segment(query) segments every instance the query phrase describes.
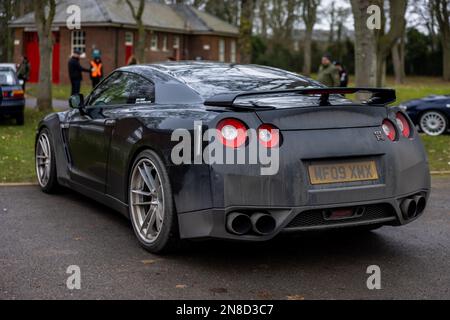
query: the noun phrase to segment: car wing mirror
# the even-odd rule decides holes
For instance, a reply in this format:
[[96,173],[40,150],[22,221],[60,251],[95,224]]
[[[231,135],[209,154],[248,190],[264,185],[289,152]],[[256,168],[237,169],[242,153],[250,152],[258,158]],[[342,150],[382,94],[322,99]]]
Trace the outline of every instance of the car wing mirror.
[[70,108],[79,110],[84,108],[85,104],[84,98],[83,94],[78,94],[74,95],[69,98],[69,104]]

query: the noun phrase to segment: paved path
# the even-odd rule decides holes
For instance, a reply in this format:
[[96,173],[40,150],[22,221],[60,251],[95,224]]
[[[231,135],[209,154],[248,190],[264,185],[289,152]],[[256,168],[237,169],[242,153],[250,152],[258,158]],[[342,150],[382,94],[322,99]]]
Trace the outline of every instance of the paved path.
[[[433,192],[430,206],[425,216],[413,224],[400,228],[386,227],[376,232],[357,236],[348,234],[326,233],[314,233],[284,238],[265,244],[246,244],[214,242],[192,244],[183,251],[164,257],[152,255],[140,249],[135,239],[129,222],[118,214],[79,195],[68,191],[56,196],[43,195],[37,187],[0,187],[0,299],[168,299],[285,299],[290,298],[321,299],[383,298],[392,299],[450,299],[450,179],[436,178],[433,183]],[[381,266],[383,290],[371,291],[366,288],[366,268],[371,265]],[[66,288],[67,268],[71,265],[81,266],[82,290],[70,291]]]
[[[62,100],[58,100],[54,99],[53,102],[53,108],[55,109],[62,110],[66,110],[69,108],[68,101]],[[36,108],[36,105],[37,99],[33,97],[27,97],[26,102],[26,107],[29,108]]]

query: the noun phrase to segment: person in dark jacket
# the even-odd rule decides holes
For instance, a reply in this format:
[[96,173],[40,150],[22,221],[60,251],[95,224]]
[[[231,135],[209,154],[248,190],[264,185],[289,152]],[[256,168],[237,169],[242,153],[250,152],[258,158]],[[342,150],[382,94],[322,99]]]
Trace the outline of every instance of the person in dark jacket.
[[335,62],[335,66],[339,72],[340,82],[340,87],[346,88],[347,86],[348,88],[349,80],[349,76],[347,71],[343,65],[339,62]]
[[25,56],[24,56],[22,61],[19,66],[18,69],[17,73],[18,79],[23,81],[23,83],[22,87],[25,92],[26,86],[26,84],[29,79],[30,75],[31,67],[28,58]]
[[72,90],[71,91],[71,95],[75,95],[80,93],[81,85],[81,83],[83,79],[82,72],[90,73],[92,71],[89,69],[83,68],[80,63],[80,57],[81,53],[79,51],[75,51],[70,59],[68,64],[70,81],[71,81]]

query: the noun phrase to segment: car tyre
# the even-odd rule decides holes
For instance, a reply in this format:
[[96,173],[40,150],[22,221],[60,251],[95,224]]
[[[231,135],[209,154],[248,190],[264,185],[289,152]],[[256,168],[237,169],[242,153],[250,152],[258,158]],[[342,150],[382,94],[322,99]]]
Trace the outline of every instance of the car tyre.
[[134,232],[142,247],[149,252],[157,254],[162,254],[172,251],[180,245],[178,227],[178,221],[173,198],[171,186],[167,171],[163,162],[159,156],[153,151],[149,150],[145,150],[136,157],[129,175],[129,213]]
[[419,124],[421,131],[430,136],[438,136],[444,134],[449,128],[448,124],[448,120],[445,115],[440,112],[436,111],[428,111],[420,116]]
[[53,142],[52,137],[50,132],[47,128],[43,128],[40,132],[36,141],[35,150],[35,162],[36,172],[39,184],[43,192],[50,194],[55,193],[59,189],[59,185],[57,180],[57,176],[56,161]]

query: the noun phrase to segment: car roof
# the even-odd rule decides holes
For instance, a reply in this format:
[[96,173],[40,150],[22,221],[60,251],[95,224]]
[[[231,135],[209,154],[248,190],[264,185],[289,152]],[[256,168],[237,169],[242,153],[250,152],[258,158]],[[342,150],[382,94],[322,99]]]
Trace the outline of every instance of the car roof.
[[244,66],[261,70],[265,69],[277,72],[282,72],[309,81],[313,81],[299,74],[276,68],[253,64],[246,64],[230,63],[210,61],[167,61],[169,62],[164,62],[149,64],[136,65],[123,67],[117,70],[132,72],[140,74],[149,79],[159,81],[167,81],[174,80],[185,83],[179,79],[178,74],[184,71],[190,71],[210,69],[225,68],[230,69]]
[[0,70],[4,71],[7,70],[12,70],[14,72],[18,71],[16,69],[16,65],[12,63],[0,63]]
[[[172,78],[177,78],[175,73],[189,70],[201,69],[228,68],[232,68],[242,66],[255,67],[253,68],[272,70],[276,70],[288,73],[291,73],[288,71],[279,69],[271,67],[251,64],[245,64],[227,63],[208,61],[177,61],[175,62],[163,62],[150,64],[138,65],[129,66],[120,68],[119,70],[124,71],[128,71],[142,74],[151,73],[158,72],[156,73],[164,74]],[[294,74],[299,77],[303,76],[296,74]]]

